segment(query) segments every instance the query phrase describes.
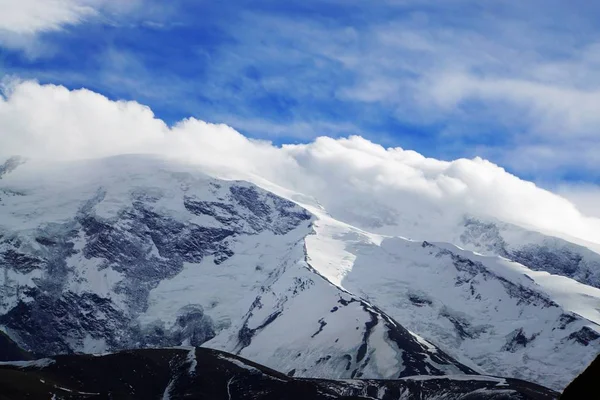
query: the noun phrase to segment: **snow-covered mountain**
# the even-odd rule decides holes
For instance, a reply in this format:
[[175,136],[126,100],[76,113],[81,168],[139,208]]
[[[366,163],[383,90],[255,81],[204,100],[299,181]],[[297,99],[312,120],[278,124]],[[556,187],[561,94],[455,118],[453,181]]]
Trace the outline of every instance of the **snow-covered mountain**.
[[[98,353],[128,348],[200,345],[232,352],[292,376],[330,378],[388,378],[477,372],[526,379],[560,390],[600,352],[600,289],[576,282],[586,268],[593,272],[594,251],[570,275],[558,276],[532,270],[544,270],[555,247],[530,249],[529,256],[508,243],[493,253],[523,261],[529,268],[496,256],[483,256],[448,244],[417,241],[369,233],[328,216],[315,200],[254,177],[243,177],[256,183],[221,179],[213,171],[150,156],[123,156],[99,160],[48,164],[12,159],[3,166],[0,183],[0,327],[22,347],[40,355],[79,352]],[[456,244],[477,249],[499,242],[486,237],[495,229],[480,221],[468,220]],[[546,268],[553,273],[571,269],[559,260]]]
[[244,182],[215,180],[180,165],[149,158],[121,157],[87,163],[46,166],[44,171],[29,162],[3,179],[1,253],[3,270],[1,293],[0,323],[9,335],[28,350],[43,355],[77,352],[95,352],[148,346],[201,345],[227,350],[293,375],[345,378],[365,376],[387,378],[420,374],[468,373],[473,371],[410,332],[375,307],[323,278],[306,263],[305,238],[312,233],[313,215],[293,203]]
[[474,363],[484,372],[505,376],[519,377],[558,388],[564,387],[600,350],[600,290],[561,276],[531,270],[520,264],[495,256],[483,256],[446,243],[419,242],[397,237],[385,237],[369,234],[334,220],[322,218],[314,223],[317,234],[307,239],[309,261],[329,265],[328,276],[348,290],[374,304],[407,327],[456,357],[464,357]]

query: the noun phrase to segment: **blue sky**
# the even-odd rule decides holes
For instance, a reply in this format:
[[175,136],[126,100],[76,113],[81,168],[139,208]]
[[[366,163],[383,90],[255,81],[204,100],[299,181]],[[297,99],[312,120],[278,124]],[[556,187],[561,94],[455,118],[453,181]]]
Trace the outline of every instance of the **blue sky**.
[[277,144],[308,142],[321,135],[336,137],[358,134],[385,146],[398,146],[440,159],[483,156],[524,178],[547,184],[566,181],[596,185],[600,180],[600,3],[588,1],[533,0],[529,1],[405,0],[367,1],[339,0],[309,1],[238,1],[220,2],[177,0],[170,2],[151,0],[112,1],[108,0],[0,0],[0,62],[0,75],[64,85],[69,88],[88,88],[114,99],[131,99],[150,106],[156,115],[169,123],[191,116],[210,122],[224,122],[250,137],[270,140]]

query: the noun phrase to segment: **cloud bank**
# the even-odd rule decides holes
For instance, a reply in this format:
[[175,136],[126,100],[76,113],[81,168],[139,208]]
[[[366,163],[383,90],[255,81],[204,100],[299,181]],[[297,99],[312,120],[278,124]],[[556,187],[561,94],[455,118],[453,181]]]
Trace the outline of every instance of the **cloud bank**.
[[155,116],[151,109],[136,102],[114,101],[85,89],[71,91],[62,86],[42,85],[32,81],[5,83],[0,103],[0,156],[4,157],[17,154],[29,157],[62,160],[102,157],[134,153],[161,154],[219,169],[239,172],[239,176],[255,175],[281,186],[316,198],[335,217],[371,230],[385,227],[395,233],[417,238],[435,230],[437,225],[452,224],[466,214],[495,218],[544,231],[552,231],[600,244],[600,219],[585,215],[570,201],[508,173],[502,168],[481,158],[455,160],[450,162],[427,158],[413,151],[400,148],[386,148],[358,136],[338,139],[320,137],[308,144],[273,146],[270,142],[250,140],[228,126],[211,124],[192,118],[183,120],[170,127]]

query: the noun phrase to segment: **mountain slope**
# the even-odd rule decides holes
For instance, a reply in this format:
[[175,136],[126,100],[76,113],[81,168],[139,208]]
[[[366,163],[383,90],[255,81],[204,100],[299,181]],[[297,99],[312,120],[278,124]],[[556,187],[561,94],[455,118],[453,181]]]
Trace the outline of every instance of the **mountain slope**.
[[307,238],[309,262],[314,265],[324,265],[322,272],[350,291],[373,303],[407,327],[456,357],[463,357],[475,363],[484,373],[517,377],[560,389],[576,376],[600,350],[600,290],[580,284],[568,278],[532,271],[521,265],[501,258],[481,256],[444,243],[417,242],[401,238],[386,237],[370,234],[323,216],[314,223],[316,235]]
[[148,156],[124,156],[107,159],[60,164],[12,163],[0,181],[0,326],[12,339],[31,352],[47,355],[76,352],[97,353],[129,348],[201,345],[231,352],[293,376],[341,378],[387,378],[480,372],[522,378],[560,389],[579,373],[600,349],[600,290],[563,277],[535,271],[497,257],[484,257],[448,244],[423,242],[372,234],[335,220],[309,198],[252,178],[268,191],[247,182],[211,178],[196,167]]
[[[409,195],[396,199],[383,195],[363,193],[358,190],[359,196],[335,196],[326,198],[326,208],[328,213],[336,219],[370,232],[390,236],[400,236],[419,241],[441,242],[452,243],[462,248],[484,254],[504,257],[520,263],[533,270],[544,271],[570,278],[590,286],[600,287],[600,244],[586,241],[582,239],[542,228],[543,222],[535,226],[529,225],[519,219],[510,223],[499,219],[480,209],[478,214],[457,213],[457,208],[467,210],[471,207],[457,207],[451,202],[445,207],[439,204],[413,198]],[[506,205],[505,209],[510,215],[510,207]],[[356,187],[350,193],[357,193]],[[532,204],[533,209],[538,205]]]
[[3,271],[0,281],[0,325],[19,345],[38,354],[49,355],[77,352],[93,353],[151,346],[204,345],[239,354],[291,375],[348,378],[364,376],[392,378],[419,374],[474,373],[474,371],[412,333],[368,303],[324,279],[306,263],[305,239],[312,231],[313,215],[292,203],[245,182],[225,181],[209,178],[196,169],[163,160],[144,157],[118,157],[113,159],[41,167],[29,162],[3,177],[2,188],[20,194],[3,198],[0,204],[2,217],[0,247]]
[[556,399],[557,393],[539,386],[517,380],[489,377],[464,375],[425,379],[419,377],[396,380],[351,380],[339,381],[293,378],[230,354],[203,348],[159,349],[130,351],[100,356],[75,355],[25,362],[0,363],[0,399],[96,399],[100,398],[139,399],[159,398],[172,400],[185,398],[204,399],[290,399],[314,400],[323,399],[418,399],[425,400],[482,399],[497,399],[545,400]]

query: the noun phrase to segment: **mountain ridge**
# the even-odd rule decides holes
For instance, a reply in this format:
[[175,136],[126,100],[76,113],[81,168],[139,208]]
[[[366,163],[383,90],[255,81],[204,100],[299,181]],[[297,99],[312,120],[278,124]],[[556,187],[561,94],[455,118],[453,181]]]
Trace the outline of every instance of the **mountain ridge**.
[[348,380],[338,381],[322,379],[294,378],[231,354],[211,349],[193,348],[182,348],[132,350],[95,356],[85,355],[58,356],[34,361],[0,362],[0,386],[3,390],[0,398],[9,400],[18,398],[45,399],[51,397],[56,399],[141,398],[159,398],[172,400],[185,398],[206,399],[311,399],[384,400],[399,399],[444,400],[473,399],[488,400],[497,399],[546,400],[556,399],[558,393],[534,384],[513,379],[466,375],[435,377],[409,377],[397,380]]

